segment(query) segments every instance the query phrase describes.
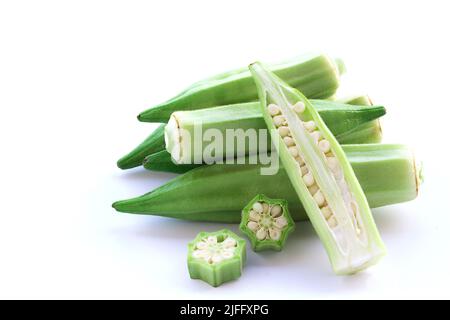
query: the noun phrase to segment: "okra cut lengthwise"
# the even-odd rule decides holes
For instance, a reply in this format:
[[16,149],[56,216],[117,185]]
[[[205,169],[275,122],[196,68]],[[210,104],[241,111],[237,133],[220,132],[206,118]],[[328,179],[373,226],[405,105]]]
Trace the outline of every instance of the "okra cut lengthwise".
[[317,112],[304,95],[284,82],[257,62],[249,66],[257,87],[261,105],[261,110],[282,163],[291,182],[326,250],[335,273],[340,274],[352,274],[376,263],[385,253],[385,249],[375,224],[366,198],[349,162],[342,149]]

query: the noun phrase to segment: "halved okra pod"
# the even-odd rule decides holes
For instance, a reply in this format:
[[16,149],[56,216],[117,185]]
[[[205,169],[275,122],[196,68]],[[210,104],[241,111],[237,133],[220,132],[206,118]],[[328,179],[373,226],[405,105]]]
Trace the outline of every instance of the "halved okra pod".
[[[138,117],[139,121],[150,122],[167,122],[172,112],[183,110],[191,110],[222,105],[254,101],[258,99],[256,88],[248,69],[246,68],[220,74],[196,83],[175,97],[166,102],[149,109],[141,113]],[[309,54],[281,64],[274,65],[271,69],[290,84],[299,89],[310,98],[326,98],[333,95],[339,85],[339,72],[338,67],[335,62],[325,54]]]
[[210,233],[204,232],[200,232],[193,241],[188,244],[188,257],[187,261],[189,274],[192,279],[200,279],[208,283],[212,286],[216,287],[225,282],[237,279],[241,276],[242,270],[246,260],[246,245],[245,241],[234,233],[226,229]]
[[294,229],[295,225],[288,211],[287,201],[280,199],[272,199],[265,196],[266,195],[259,194],[252,199],[242,211],[242,219],[240,225],[240,229],[249,239],[254,251],[272,250],[281,251],[284,246],[288,236]]
[[[216,108],[174,112],[165,128],[165,143],[167,151],[171,153],[174,163],[189,164],[202,161],[208,163],[226,158],[230,159],[260,152],[264,152],[271,149],[271,144],[264,120],[259,107],[259,103],[246,103]],[[346,141],[356,143],[366,140],[377,140],[379,127],[369,131],[376,122],[371,122],[386,114],[386,109],[381,106],[358,106],[320,100],[315,100],[313,104],[338,140],[342,136]],[[210,147],[209,143],[201,140],[208,130],[222,138],[222,147],[214,152],[206,152]],[[357,136],[356,141],[351,141],[353,136]],[[359,132],[360,126],[364,133]],[[368,128],[361,126],[369,124]]]
[[[381,141],[381,130],[377,119],[385,114],[385,109],[381,106],[350,105],[344,102],[339,102],[323,100],[311,100],[313,104],[329,127],[340,143],[352,144],[357,143],[375,143]],[[259,108],[259,102],[248,102],[250,103],[235,104],[191,111],[186,111],[177,113],[181,123],[185,123],[202,122],[204,128],[217,128],[223,132],[225,129],[239,129],[246,130],[252,128],[257,129],[266,127]],[[165,125],[163,124],[150,134],[146,140],[128,154],[121,158],[117,164],[119,168],[126,169],[141,165],[146,157],[165,149],[164,132]],[[164,171],[164,167],[159,168],[156,164],[152,164],[153,168],[157,168]],[[272,145],[268,142],[267,147]]]
[[[255,194],[263,194],[272,198],[282,198],[288,201],[290,212],[294,220],[306,220],[307,216],[304,208],[291,184],[287,183],[288,177],[282,165],[276,175],[261,175],[260,171],[264,166],[260,164],[252,164],[235,165],[217,164],[206,166],[201,166],[175,178],[145,195],[117,202],[112,205],[118,211],[123,212],[161,216],[188,220],[216,222],[239,223],[241,219],[241,210]],[[413,153],[409,148],[403,145],[387,144],[369,144],[365,145],[348,145],[342,146],[350,162],[372,208],[409,201],[416,198],[420,183],[421,168],[417,166]],[[171,165],[177,168],[185,168],[189,165],[174,166],[167,151],[162,151],[154,155],[163,166]]]
[[367,200],[354,172],[342,149],[317,112],[304,95],[291,87],[257,62],[249,66],[257,86],[263,115],[291,184],[292,184],[327,252],[334,271],[338,274],[352,274],[376,263],[385,253],[385,248],[374,222]]

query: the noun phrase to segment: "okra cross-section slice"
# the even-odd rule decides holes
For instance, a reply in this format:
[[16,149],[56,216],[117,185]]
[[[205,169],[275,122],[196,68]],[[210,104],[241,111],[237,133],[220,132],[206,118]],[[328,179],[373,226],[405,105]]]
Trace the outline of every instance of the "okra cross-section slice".
[[287,201],[279,199],[271,199],[261,194],[254,197],[242,211],[242,219],[240,225],[240,230],[248,236],[254,251],[272,250],[281,251],[286,241],[288,234],[294,230],[295,225],[289,213],[287,205]]
[[210,233],[204,232],[200,232],[193,241],[188,244],[188,268],[191,279],[200,279],[208,283],[212,286],[216,287],[225,282],[237,279],[241,276],[242,271],[246,258],[246,244],[245,240],[239,237],[234,233],[226,229]]
[[352,274],[376,263],[385,253],[385,249],[375,224],[366,198],[349,162],[340,146],[309,101],[298,91],[289,86],[259,63],[255,63],[249,66],[257,86],[264,118],[276,147],[282,163],[292,184],[327,252],[333,268],[337,274]]

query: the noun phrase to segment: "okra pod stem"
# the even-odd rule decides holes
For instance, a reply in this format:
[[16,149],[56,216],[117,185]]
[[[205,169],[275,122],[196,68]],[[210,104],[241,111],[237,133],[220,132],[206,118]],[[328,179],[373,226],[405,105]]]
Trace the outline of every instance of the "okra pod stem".
[[[141,113],[138,117],[139,121],[150,122],[167,122],[171,114],[176,111],[185,110],[192,110],[216,106],[254,101],[258,98],[256,89],[250,73],[246,68],[225,73],[196,83],[180,94],[166,102],[149,109]],[[304,94],[310,98],[326,98],[334,94],[339,85],[339,71],[334,60],[323,54],[306,55],[285,63],[274,65],[271,69],[279,76],[284,79],[294,87],[300,89]]]
[[[189,220],[215,222],[240,223],[241,211],[255,194],[263,194],[271,198],[282,198],[288,200],[290,212],[295,221],[308,219],[292,185],[286,182],[287,176],[283,166],[276,175],[269,176],[260,174],[261,164],[246,164],[238,165],[215,164],[207,166],[201,166],[175,178],[158,188],[140,197],[119,201],[112,205],[118,211],[123,212],[161,216]],[[370,205],[373,208],[409,201],[416,198],[420,182],[420,168],[416,167],[416,163],[412,151],[404,145],[388,144],[368,144],[366,145],[346,145],[342,146],[364,191]],[[170,160],[170,156],[165,150],[152,156],[158,156],[161,162],[175,166]]]

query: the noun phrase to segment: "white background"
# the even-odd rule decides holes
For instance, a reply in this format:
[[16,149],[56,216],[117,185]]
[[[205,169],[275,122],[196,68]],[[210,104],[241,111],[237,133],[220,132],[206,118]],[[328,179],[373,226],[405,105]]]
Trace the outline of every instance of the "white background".
[[[0,158],[0,298],[287,298],[449,298],[450,275],[449,134],[450,49],[448,45],[450,22],[447,1],[304,1],[229,1],[220,3],[212,1],[2,1],[0,5],[0,73],[1,147]],[[136,121],[137,113],[172,96],[193,82],[226,70],[244,66],[255,60],[274,62],[319,49],[344,58],[349,71],[345,81],[356,92],[367,92],[377,102],[389,108],[383,123],[386,142],[399,142],[411,145],[424,162],[426,179],[417,201],[373,210],[389,254],[380,264],[356,276],[340,277],[333,275],[322,246],[308,223],[299,223],[284,252],[257,255],[249,251],[249,260],[241,279],[215,289],[200,281],[190,281],[186,266],[186,245],[199,231],[223,228],[220,224],[192,223],[147,216],[117,214],[110,206],[113,201],[143,194],[175,176],[138,169],[124,172],[115,167],[116,160],[147,136],[153,126]]]

